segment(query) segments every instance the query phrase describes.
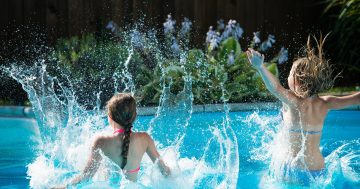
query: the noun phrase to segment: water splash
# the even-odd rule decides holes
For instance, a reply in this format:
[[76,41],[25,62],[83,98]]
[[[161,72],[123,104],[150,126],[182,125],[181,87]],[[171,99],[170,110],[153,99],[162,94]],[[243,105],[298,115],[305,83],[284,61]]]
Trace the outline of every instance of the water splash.
[[263,169],[262,178],[257,188],[308,188],[309,186],[312,188],[356,188],[360,181],[360,173],[359,169],[360,155],[360,146],[359,140],[347,140],[335,142],[322,142],[320,148],[324,151],[331,151],[331,153],[325,156],[326,174],[315,179],[311,179],[309,185],[300,185],[296,183],[291,184],[283,181],[286,169],[286,164],[294,158],[290,156],[289,133],[281,123],[281,117],[279,114],[273,115],[261,115],[255,112],[246,117],[243,121],[248,127],[248,132],[250,133],[251,141],[253,142],[252,149],[247,157],[250,158],[246,161],[259,163]]
[[[42,138],[42,142],[35,160],[28,167],[28,175],[30,179],[30,188],[46,188],[65,183],[85,166],[92,142],[97,135],[106,135],[111,132],[104,117],[103,100],[109,89],[104,89],[104,85],[113,89],[112,93],[125,92],[136,94],[135,77],[130,67],[134,65],[136,56],[143,56],[143,51],[151,52],[145,58],[152,59],[160,69],[160,77],[162,91],[156,115],[147,127],[138,122],[134,125],[134,129],[145,128],[153,137],[162,157],[172,169],[173,176],[165,179],[150,159],[145,156],[142,166],[142,170],[137,184],[128,182],[123,176],[119,168],[104,157],[104,161],[93,179],[76,187],[83,188],[98,186],[102,188],[116,188],[120,186],[124,188],[162,188],[170,186],[174,188],[201,188],[205,187],[220,188],[236,188],[239,166],[239,157],[236,137],[231,127],[228,109],[224,98],[224,106],[226,110],[220,122],[215,122],[204,132],[208,132],[212,135],[206,145],[197,158],[186,156],[185,138],[194,138],[188,132],[189,123],[192,117],[193,109],[192,79],[184,66],[188,51],[188,47],[181,47],[176,57],[170,52],[161,50],[167,48],[156,40],[154,33],[150,31],[142,35],[143,49],[133,45],[134,37],[130,31],[121,31],[126,44],[131,44],[127,50],[121,56],[120,61],[116,63],[112,74],[100,72],[100,76],[89,82],[83,77],[77,78],[70,74],[70,70],[62,70],[57,59],[37,59],[31,67],[18,62],[9,67],[2,67],[1,70],[12,78],[19,82],[27,93],[39,125]],[[183,89],[177,93],[172,92],[172,80],[169,76],[169,67],[164,65],[169,64],[164,57],[172,57],[177,58],[177,62],[171,63],[183,71]],[[111,30],[115,32],[120,32],[119,28]],[[223,97],[225,90],[223,86]],[[114,23],[110,26],[115,27]]]
[[[132,74],[129,71],[129,64],[133,55],[133,50],[132,48],[127,51],[129,51],[128,56],[126,60],[123,64],[119,63],[119,65],[113,75],[114,85],[114,94],[122,92],[127,92],[132,94],[132,96],[135,92],[135,85],[133,82]],[[120,88],[120,84],[125,87],[122,89]]]

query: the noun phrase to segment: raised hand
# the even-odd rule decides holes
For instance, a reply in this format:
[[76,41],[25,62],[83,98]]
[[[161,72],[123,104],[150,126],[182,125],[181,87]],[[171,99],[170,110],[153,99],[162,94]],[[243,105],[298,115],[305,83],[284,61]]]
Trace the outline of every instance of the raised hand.
[[260,69],[264,61],[264,55],[263,55],[256,51],[250,48],[246,51],[246,52],[248,59],[252,66],[256,68],[256,69]]

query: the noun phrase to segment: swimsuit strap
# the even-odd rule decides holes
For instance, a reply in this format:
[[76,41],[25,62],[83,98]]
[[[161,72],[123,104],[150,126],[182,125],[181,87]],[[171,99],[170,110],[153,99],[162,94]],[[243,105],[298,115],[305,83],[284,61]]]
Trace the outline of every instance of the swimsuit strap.
[[134,173],[139,171],[140,169],[140,167],[137,168],[132,170],[124,170],[124,173]]
[[290,129],[289,132],[302,133],[302,132],[306,134],[319,134],[323,131],[307,131],[300,129]]
[[125,131],[125,129],[121,128],[122,129],[117,129],[112,133],[114,134],[119,133],[123,134]]
[[[125,129],[121,128],[120,129],[116,129],[113,133],[113,134],[120,133],[122,134],[125,133]],[[132,130],[129,131],[132,132]]]

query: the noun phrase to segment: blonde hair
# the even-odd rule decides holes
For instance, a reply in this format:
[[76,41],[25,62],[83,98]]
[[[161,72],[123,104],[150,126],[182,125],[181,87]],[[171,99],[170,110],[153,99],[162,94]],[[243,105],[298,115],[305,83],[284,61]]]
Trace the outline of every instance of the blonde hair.
[[333,78],[332,76],[333,72],[332,66],[329,65],[329,61],[325,59],[323,51],[323,46],[326,39],[329,36],[327,35],[323,38],[321,34],[319,41],[313,36],[312,36],[316,43],[317,47],[317,55],[315,49],[312,48],[311,43],[311,36],[308,36],[307,44],[306,49],[306,56],[298,59],[292,64],[295,66],[293,75],[294,79],[298,84],[300,91],[295,91],[296,94],[303,97],[308,97],[330,89],[332,87],[337,76]]

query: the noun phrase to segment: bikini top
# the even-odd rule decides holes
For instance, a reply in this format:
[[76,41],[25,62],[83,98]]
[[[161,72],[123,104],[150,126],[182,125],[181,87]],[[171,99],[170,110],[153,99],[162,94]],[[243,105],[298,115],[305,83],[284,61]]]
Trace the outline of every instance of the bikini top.
[[321,131],[308,131],[301,129],[290,129],[289,132],[296,133],[312,134],[320,134],[323,132]]
[[[139,171],[140,169],[140,165],[138,168],[131,170],[123,170],[124,173],[135,173]],[[122,128],[120,129],[115,130],[113,134],[119,133],[122,134],[126,131]]]
[[[289,129],[289,132],[296,133],[312,134],[320,134],[322,133],[321,129],[320,131],[309,131],[301,129]],[[284,121],[283,114],[283,112],[280,114],[281,116],[282,121]]]

